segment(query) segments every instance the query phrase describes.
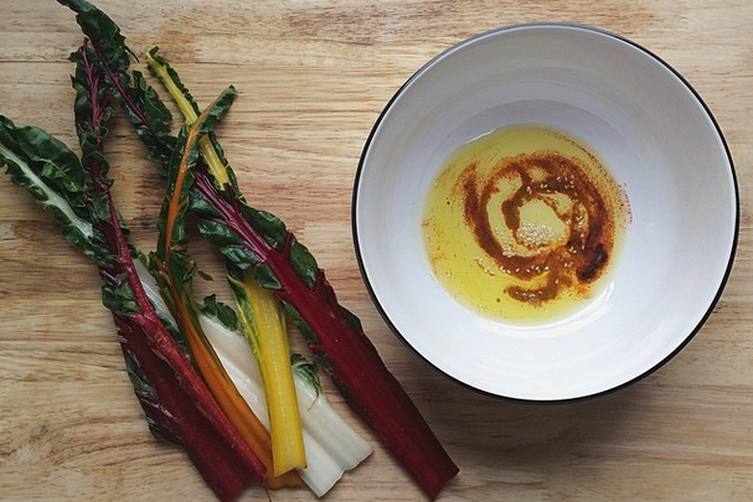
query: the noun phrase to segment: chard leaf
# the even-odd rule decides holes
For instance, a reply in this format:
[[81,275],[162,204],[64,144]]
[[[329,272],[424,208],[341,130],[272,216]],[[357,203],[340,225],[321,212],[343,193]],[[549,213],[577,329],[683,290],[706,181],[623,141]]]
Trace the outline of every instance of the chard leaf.
[[194,191],[191,196],[189,206],[189,211],[195,214],[201,214],[213,218],[219,218],[221,216],[214,207],[201,193]]
[[291,367],[294,373],[300,377],[302,381],[307,384],[315,390],[317,396],[324,395],[324,392],[319,377],[316,364],[298,353],[292,353],[290,358],[291,362]]
[[319,338],[315,331],[312,328],[300,314],[296,308],[289,302],[283,301],[283,305],[287,311],[288,315],[303,337],[307,344],[311,345],[315,345],[319,344]]
[[237,96],[237,91],[235,87],[230,84],[208,109],[202,113],[203,117],[198,130],[198,135],[203,136],[212,133],[217,126],[222,117],[232,104]]
[[308,287],[313,289],[318,271],[318,266],[314,257],[305,246],[301,244],[294,236],[290,236],[290,260],[293,267],[296,272],[307,285]]
[[213,221],[203,219],[198,222],[198,228],[202,236],[217,246],[223,249],[227,247],[234,247],[238,245],[242,242],[238,236],[229,228],[214,221]]
[[281,283],[269,267],[265,264],[259,264],[252,268],[249,275],[264,288],[273,290],[282,288]]
[[238,330],[238,319],[234,310],[228,305],[217,300],[216,296],[215,294],[205,297],[201,306],[200,304],[200,310],[203,314],[217,322],[229,330],[234,332]]
[[220,249],[221,254],[231,263],[241,270],[248,270],[260,263],[259,257],[253,253],[253,251],[241,246],[227,246]]
[[287,235],[287,230],[284,222],[273,214],[263,210],[258,210],[245,204],[240,204],[241,213],[246,220],[250,222],[259,233],[262,234],[267,243],[274,248],[281,249],[285,242]]
[[77,157],[64,143],[37,127],[29,126],[18,127],[8,118],[0,115],[0,167],[5,166],[7,175],[14,184],[28,191],[45,210],[51,210],[57,222],[61,225],[65,238],[76,247],[83,250],[88,254],[92,253],[90,240],[93,232],[87,208],[91,195],[90,187],[85,182],[81,165]]
[[60,4],[64,5],[77,12],[76,20],[84,33],[91,39],[106,42],[101,44],[102,53],[108,60],[118,64],[124,68],[128,68],[130,57],[125,45],[125,39],[117,25],[106,14],[91,3],[84,0],[58,0]]
[[129,73],[130,59],[133,54],[127,46],[119,28],[115,22],[92,4],[84,0],[57,0],[77,13],[76,20],[83,32],[91,41],[97,64],[112,87],[112,91],[133,123],[137,125],[137,134],[149,149],[149,157],[163,166],[167,166],[177,139],[171,134],[172,115],[153,88],[147,84],[142,73],[134,70],[132,79]]
[[106,308],[117,315],[126,315],[140,312],[139,307],[135,300],[134,294],[129,285],[126,277],[118,276],[115,283],[105,283],[102,288],[102,301]]
[[[239,269],[253,270],[253,276],[268,288],[276,289],[280,288],[280,281],[267,265],[260,265],[259,256],[251,249],[239,250],[239,236],[223,224],[223,216],[219,214],[214,203],[206,198],[201,190],[193,190],[187,200],[189,209],[202,217],[204,222],[199,225],[202,235],[221,249],[223,254]],[[128,111],[128,115],[153,158],[161,161],[163,174],[168,177],[168,191],[175,191],[174,176],[169,172],[183,153],[179,145],[184,141],[170,136],[167,121],[150,122],[149,104],[137,96],[147,94],[156,101],[160,100],[156,93],[144,84],[137,89],[124,87],[124,91],[118,95],[122,106]],[[202,132],[210,138],[216,151],[225,165],[231,190],[218,190],[233,205],[267,243],[279,251],[284,247],[289,234],[282,220],[269,212],[257,210],[247,205],[239,190],[235,174],[229,166],[212,130],[217,119],[211,115],[205,119]],[[166,86],[168,81],[175,86],[192,113],[196,113],[200,108],[178,75],[165,59],[158,54],[158,48],[148,51],[147,59],[156,61],[157,65],[150,64],[149,68]],[[295,271],[309,288],[314,288],[318,268],[314,258],[305,247],[293,239],[288,255]],[[184,230],[177,227],[173,236],[184,237]],[[193,185],[193,173],[186,176],[188,188]],[[193,151],[189,161],[194,164],[198,151]],[[102,61],[103,67],[118,66],[107,61]],[[119,60],[120,72],[125,73],[126,67]],[[124,77],[116,78],[110,77],[113,82],[124,81]],[[93,40],[95,46],[110,42]],[[160,110],[166,107],[161,103],[155,109]],[[164,74],[154,70],[158,66]],[[217,178],[212,177],[213,182],[218,184]],[[171,156],[165,153],[172,149]],[[219,100],[228,99],[227,95]]]

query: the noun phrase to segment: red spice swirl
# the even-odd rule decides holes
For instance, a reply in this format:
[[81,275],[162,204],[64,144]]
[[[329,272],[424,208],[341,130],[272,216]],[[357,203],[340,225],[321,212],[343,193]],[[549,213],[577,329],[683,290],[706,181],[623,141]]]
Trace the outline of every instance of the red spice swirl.
[[[467,166],[459,179],[462,187],[465,220],[480,247],[502,271],[516,277],[518,284],[506,288],[506,293],[519,301],[535,304],[555,299],[565,288],[583,296],[587,290],[586,286],[599,278],[608,263],[613,248],[615,224],[614,219],[597,186],[588,176],[580,160],[549,151],[541,151],[506,159],[482,178],[475,163]],[[542,242],[532,242],[521,233],[521,208],[534,199],[547,204],[566,228],[566,238]],[[506,226],[514,240],[514,244],[500,242],[490,220],[493,211],[500,211]],[[503,179],[515,181],[515,188],[511,194],[507,194],[499,207],[490,207],[493,196],[499,192],[499,184]],[[567,204],[556,203],[564,196],[569,200]]]

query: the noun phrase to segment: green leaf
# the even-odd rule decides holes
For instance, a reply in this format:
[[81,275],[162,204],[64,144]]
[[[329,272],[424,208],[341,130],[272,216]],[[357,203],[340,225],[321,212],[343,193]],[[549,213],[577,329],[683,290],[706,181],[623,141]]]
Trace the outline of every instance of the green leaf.
[[207,218],[213,218],[211,219],[222,217],[215,208],[201,193],[193,189],[190,195],[189,212]]
[[205,113],[203,119],[199,126],[199,134],[204,135],[212,133],[217,126],[223,115],[225,114],[232,104],[237,96],[237,91],[235,87],[231,85],[226,88]]
[[133,292],[128,283],[126,275],[119,275],[113,283],[106,282],[102,288],[102,301],[105,306],[116,315],[126,315],[139,312],[140,310],[135,300]]
[[308,287],[313,289],[315,284],[318,271],[318,266],[314,257],[305,246],[301,245],[295,237],[291,237],[290,252],[290,260],[293,267],[297,274],[301,277]]
[[264,264],[258,264],[253,267],[247,272],[258,284],[264,288],[273,290],[282,288],[282,286],[280,282],[269,267]]
[[198,228],[201,235],[210,242],[217,246],[223,248],[240,244],[242,242],[235,232],[226,226],[213,220],[201,219],[198,224]]
[[82,30],[90,39],[99,41],[102,50],[107,59],[127,68],[129,64],[129,52],[125,48],[125,39],[116,23],[103,12],[91,3],[84,0],[58,0],[59,3],[77,12],[76,20]]
[[340,306],[339,309],[348,324],[354,332],[363,332],[363,330],[360,319],[355,315],[344,307]]
[[75,246],[90,254],[93,231],[88,212],[88,203],[91,197],[91,191],[84,179],[82,168],[77,156],[61,141],[37,127],[29,126],[17,127],[8,117],[0,116],[0,166],[6,166],[6,173],[14,184],[24,189],[32,195],[44,209],[53,211],[56,221],[61,225],[65,238]]
[[220,248],[221,254],[233,265],[239,269],[244,270],[248,270],[254,267],[260,263],[260,259],[250,250],[241,246],[228,246]]
[[[148,158],[161,165],[161,173],[163,177],[167,175],[165,170],[174,149],[177,139],[172,133],[172,115],[170,111],[161,99],[155,89],[148,84],[141,72],[133,71],[133,85],[128,85],[126,76],[120,78],[123,83],[123,88],[121,92],[126,94],[128,102],[132,103],[134,107],[124,105],[125,98],[121,98],[121,104],[133,124],[137,126],[135,130],[148,149]],[[135,114],[134,108],[143,112],[142,114]]]
[[288,302],[282,302],[291,320],[301,333],[307,344],[319,345],[319,338],[313,330],[295,308],[295,307]]
[[172,115],[153,88],[148,85],[141,72],[133,71],[133,79],[129,73],[130,59],[134,53],[126,46],[125,39],[116,23],[92,4],[84,0],[57,0],[77,13],[76,19],[83,32],[89,39],[94,47],[95,60],[110,84],[110,90],[118,100],[136,129],[137,133],[148,149],[150,158],[160,164],[163,175],[166,175],[165,167],[168,163],[175,145],[176,138],[171,133]]
[[324,394],[319,377],[317,367],[315,363],[307,359],[302,355],[298,353],[292,353],[290,358],[291,364],[291,368],[295,374],[301,378],[301,380],[307,384],[315,390],[317,396]]
[[216,295],[210,295],[205,298],[200,308],[201,312],[210,318],[216,321],[231,331],[238,331],[238,319],[234,310],[228,305],[217,300]]
[[247,205],[241,204],[241,211],[245,219],[250,222],[255,229],[260,233],[271,246],[281,250],[287,236],[287,230],[284,222],[273,214],[266,211],[255,209]]

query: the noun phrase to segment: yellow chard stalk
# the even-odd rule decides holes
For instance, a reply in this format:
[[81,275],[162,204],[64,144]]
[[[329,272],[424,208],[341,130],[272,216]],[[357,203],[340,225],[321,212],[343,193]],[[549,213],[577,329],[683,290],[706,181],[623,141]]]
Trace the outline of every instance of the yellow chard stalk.
[[[147,52],[146,61],[150,69],[154,74],[162,83],[175,102],[184,118],[186,124],[193,124],[198,118],[198,114],[192,103],[188,101],[184,95],[182,90],[170,74],[169,67],[155,57],[157,48],[155,48]],[[218,183],[220,188],[224,188],[226,184],[230,182],[225,165],[208,136],[204,136],[199,139],[199,148],[211,174]]]
[[252,279],[246,277],[242,280],[230,279],[231,284],[236,300],[242,326],[258,362],[269,413],[274,472],[278,474],[306,467],[306,460],[301,422],[296,394],[296,389],[290,364],[290,352],[284,314],[278,301],[270,291],[260,286]]

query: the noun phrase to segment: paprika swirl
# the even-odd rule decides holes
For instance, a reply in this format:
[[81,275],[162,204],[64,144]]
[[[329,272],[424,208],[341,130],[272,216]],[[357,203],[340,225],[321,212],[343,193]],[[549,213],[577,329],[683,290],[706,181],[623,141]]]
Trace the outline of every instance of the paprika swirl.
[[[507,293],[519,301],[537,303],[554,299],[560,289],[594,281],[604,269],[609,259],[613,243],[613,222],[595,185],[589,181],[576,161],[553,152],[542,151],[527,155],[520,155],[498,166],[486,180],[479,180],[474,164],[463,173],[464,209],[465,219],[479,245],[501,270],[524,282],[529,282],[542,275],[545,279],[543,284],[529,287],[516,285],[507,288]],[[558,242],[522,236],[520,210],[527,202],[539,200],[549,206],[568,229],[566,242]],[[516,244],[534,253],[515,254],[498,241],[491,227],[488,211],[500,210]],[[519,179],[519,187],[498,207],[489,207],[491,197],[497,190],[496,182],[501,178],[511,176]],[[564,210],[555,203],[553,196],[565,196],[572,203]]]
[[454,154],[438,177],[433,189],[440,193],[429,196],[424,221],[425,242],[435,274],[452,294],[473,307],[501,318],[547,317],[592,296],[594,287],[605,274],[614,256],[621,231],[629,216],[627,201],[622,190],[597,158],[574,140],[560,133],[540,128],[514,128],[500,131],[470,143]]

